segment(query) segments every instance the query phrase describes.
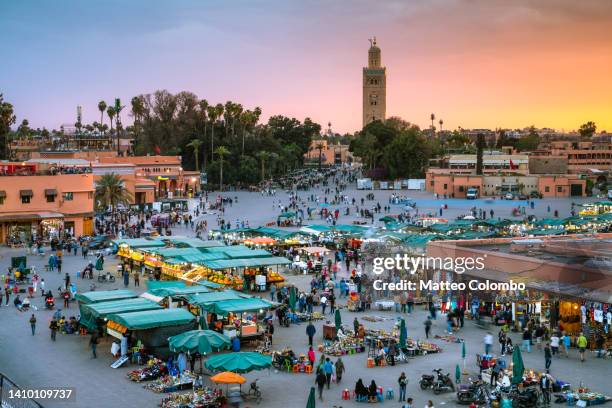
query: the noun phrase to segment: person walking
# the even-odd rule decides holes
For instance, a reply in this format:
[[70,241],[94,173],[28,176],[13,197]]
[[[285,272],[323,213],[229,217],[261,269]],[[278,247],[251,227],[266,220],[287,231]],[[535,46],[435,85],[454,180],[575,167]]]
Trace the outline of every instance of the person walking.
[[273,301],[275,301],[276,291],[276,286],[273,282],[270,286],[270,299]]
[[10,297],[10,290],[8,286],[8,285],[4,288],[6,301],[5,306],[7,306],[9,305]]
[[4,295],[4,291],[0,289],[0,308],[2,305],[2,303]]
[[29,320],[31,328],[32,336],[36,335],[35,334],[36,324],[37,320],[34,314],[32,314]]
[[51,333],[50,332],[52,341],[56,341],[56,334],[59,327],[58,324],[57,320],[53,317],[49,325],[49,326]]
[[550,377],[547,373],[543,373],[541,377],[539,382],[540,384],[540,388],[542,392],[545,405],[549,405],[550,404],[551,398],[552,382]]
[[483,340],[485,347],[485,353],[487,356],[490,352],[492,348],[493,340],[493,335],[490,333],[492,332],[486,332],[488,333],[484,336]]
[[128,287],[129,285],[129,272],[125,267],[123,270],[123,279],[124,287]]
[[550,347],[552,352],[552,356],[559,354],[560,338],[557,332],[555,332],[550,338]]
[[313,338],[316,332],[316,329],[311,320],[309,323],[306,329],[306,333],[308,337],[309,346],[312,346],[313,344]]
[[96,350],[97,352],[98,337],[97,332],[93,332],[95,333],[92,333],[89,344],[91,348],[93,357],[94,359],[98,357],[97,356]]
[[431,329],[432,323],[431,318],[429,315],[424,323],[425,327],[425,331],[426,337],[428,340]]
[[523,333],[522,338],[522,351],[527,351],[529,354],[531,351],[531,343],[532,337],[531,330],[527,327],[526,327]]
[[552,361],[552,352],[551,348],[550,343],[547,342],[544,347],[545,369],[546,368],[547,373],[549,371]]
[[327,389],[330,389],[331,378],[333,373],[334,369],[333,363],[330,360],[330,358],[326,358],[323,367],[323,372],[325,373]]
[[571,337],[564,332],[562,333],[562,337],[564,352],[567,358],[569,358],[569,352],[571,345]]
[[323,371],[320,369],[317,373],[315,381],[316,385],[317,385],[319,398],[321,400],[323,400],[322,395],[324,387],[326,383],[326,377]]
[[335,364],[336,382],[339,384],[341,381],[344,371],[345,373],[345,368],[342,360],[340,356]]
[[358,320],[357,317],[355,317],[353,322],[354,332],[355,337],[358,337],[359,329],[359,327],[360,325]]
[[585,353],[587,345],[587,340],[582,331],[579,336],[576,343],[578,347],[581,362],[584,362],[585,358]]
[[492,387],[496,386],[498,381],[499,381],[499,375],[502,369],[500,363],[499,365],[499,361],[495,361],[495,362],[492,368],[491,373],[490,383],[491,387]]
[[324,295],[322,295],[320,299],[321,311],[322,315],[326,315],[325,314],[327,303],[327,297]]
[[405,372],[401,372],[399,379],[398,377],[399,391],[399,397],[398,402],[406,401],[406,389],[408,381]]

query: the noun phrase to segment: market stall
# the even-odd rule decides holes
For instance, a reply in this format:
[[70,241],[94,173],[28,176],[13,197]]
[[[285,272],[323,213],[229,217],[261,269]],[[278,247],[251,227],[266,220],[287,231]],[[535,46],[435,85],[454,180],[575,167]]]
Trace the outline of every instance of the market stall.
[[265,312],[274,306],[272,302],[257,298],[239,298],[205,302],[198,303],[202,312],[208,313],[208,323],[210,327],[222,332],[230,338],[236,337],[243,339],[262,336],[264,332],[263,322],[261,320],[264,316]]
[[128,346],[140,341],[147,353],[163,358],[167,357],[169,353],[168,344],[168,338],[174,335],[196,328],[196,317],[189,312],[183,309],[164,309],[160,310],[153,310],[128,313],[112,314],[107,317],[107,333],[121,341],[125,336],[128,340]]

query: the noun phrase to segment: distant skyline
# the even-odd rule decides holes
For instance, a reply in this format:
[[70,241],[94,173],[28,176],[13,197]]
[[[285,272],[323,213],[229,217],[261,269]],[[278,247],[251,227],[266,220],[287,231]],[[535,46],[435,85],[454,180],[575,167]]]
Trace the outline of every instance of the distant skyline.
[[[344,133],[361,129],[361,68],[367,64],[368,37],[376,36],[382,51],[382,64],[387,67],[387,116],[399,116],[424,128],[429,126],[431,113],[444,120],[444,128],[521,128],[531,125],[569,131],[592,119],[599,130],[612,130],[612,1],[608,0],[413,0],[355,0],[213,1],[191,0],[175,1],[143,0],[94,2],[73,0],[9,0],[0,2],[0,93],[14,105],[18,121],[29,119],[31,127],[59,128],[60,124],[76,122],[76,105],[82,105],[84,124],[101,120],[96,104],[102,99],[111,105],[117,96],[127,105],[133,96],[163,88],[173,93],[187,90],[213,103],[238,102],[247,108],[262,107],[262,120],[277,113],[302,120],[308,116],[325,128],[330,121],[335,132]],[[122,114],[123,123],[131,123],[128,107]]]

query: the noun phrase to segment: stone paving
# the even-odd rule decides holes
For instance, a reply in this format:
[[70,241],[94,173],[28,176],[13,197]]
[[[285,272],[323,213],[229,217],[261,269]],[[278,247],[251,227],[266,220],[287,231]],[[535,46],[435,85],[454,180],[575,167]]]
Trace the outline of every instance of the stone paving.
[[[38,297],[32,301],[38,321],[37,333],[32,337],[28,321],[31,313],[19,313],[10,300],[8,307],[0,306],[0,370],[24,388],[47,387],[74,387],[76,391],[76,402],[44,401],[44,407],[152,407],[158,405],[162,396],[143,389],[139,384],[128,381],[124,375],[135,366],[127,366],[116,369],[111,368],[110,342],[102,342],[98,348],[98,359],[93,359],[88,348],[89,337],[59,335],[56,342],[50,341],[48,326],[52,312],[44,310],[42,298]],[[432,392],[418,390],[418,377],[439,367],[454,375],[456,364],[461,364],[461,345],[434,339],[443,349],[443,353],[410,359],[409,363],[392,367],[366,369],[366,353],[343,357],[347,371],[340,385],[332,385],[331,390],[324,390],[324,402],[317,402],[317,407],[358,406],[354,401],[341,401],[341,390],[345,387],[352,389],[358,377],[368,384],[374,378],[379,386],[394,388],[397,396],[397,377],[404,370],[409,378],[408,395],[414,398],[416,406],[423,406],[429,398],[437,405],[455,405],[453,393],[434,396]],[[248,381],[258,377],[263,396],[262,407],[271,408],[301,407],[305,405],[310,386],[314,385],[314,376],[266,371],[246,374]],[[596,391],[609,392],[610,360],[595,359],[590,353],[586,362],[581,364],[575,350],[569,358],[555,358],[550,373],[574,384],[582,381]],[[226,209],[225,218],[234,224],[236,218],[248,217],[251,227],[275,220],[279,208],[272,209],[272,200],[286,199],[286,194],[280,191],[274,198],[255,193],[236,192],[228,195],[239,197],[238,203]],[[47,288],[56,292],[65,272],[69,272],[74,282],[78,271],[88,262],[80,256],[65,256],[62,276],[56,272],[43,272],[47,257],[28,256],[28,265],[34,265],[45,279]],[[290,347],[298,353],[307,351],[307,338],[304,324],[285,328],[277,328],[274,338],[275,348]],[[466,340],[467,353],[466,366],[472,374],[476,373],[475,354],[483,349],[482,338],[485,332],[468,321],[458,335]],[[409,337],[424,337],[423,323],[427,314],[424,310],[418,309],[406,318]],[[570,200],[537,200],[535,214],[547,216],[546,205],[560,210],[562,216],[569,216]],[[445,200],[436,200],[426,193],[403,193],[416,199],[421,210],[437,210]],[[450,209],[444,215],[450,217],[465,213],[475,202],[464,200],[447,200]],[[524,353],[525,367],[539,369],[544,367],[543,351]],[[397,313],[373,311],[368,313],[388,317],[385,321],[373,323],[365,322],[366,327],[391,329]],[[0,252],[0,271],[6,271],[11,256],[22,255],[25,250],[2,248]],[[500,217],[510,216],[511,203],[492,203]],[[310,276],[289,276],[289,280],[302,288],[307,288]],[[445,322],[443,317],[434,323],[433,334],[444,332]],[[344,323],[350,323],[356,315],[359,319],[363,314],[356,314],[343,310],[342,315]],[[97,284],[97,291],[122,287],[122,281],[112,284]],[[179,227],[172,232],[176,235],[194,235],[189,228]],[[91,281],[78,280],[79,291],[88,291]],[[384,206],[390,192],[376,192],[376,196]],[[323,321],[315,323],[317,330],[316,340],[321,341]],[[204,215],[210,228],[215,226],[216,215]],[[74,304],[63,313],[68,317],[79,312]],[[110,270],[115,270],[116,261],[111,257],[104,266]],[[145,281],[138,290],[131,281],[129,288],[141,293],[146,288]],[[349,196],[363,197],[367,192],[352,191]],[[401,406],[397,402],[385,401],[384,406]],[[519,333],[513,335],[514,344],[519,344]],[[339,222],[349,223],[355,218],[344,219]]]

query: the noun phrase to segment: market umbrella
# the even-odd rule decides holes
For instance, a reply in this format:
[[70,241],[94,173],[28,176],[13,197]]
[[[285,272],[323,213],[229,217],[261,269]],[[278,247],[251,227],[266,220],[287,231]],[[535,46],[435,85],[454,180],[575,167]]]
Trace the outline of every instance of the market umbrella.
[[407,331],[406,324],[404,319],[401,319],[400,326],[400,333],[399,344],[400,348],[406,348]]
[[512,384],[520,384],[523,380],[524,369],[524,365],[521,352],[519,347],[514,347],[512,358],[513,368],[512,373]]
[[335,324],[336,330],[339,330],[341,326],[342,322],[340,311],[339,309],[336,309],[335,314]]
[[466,356],[466,352],[465,341],[463,341],[462,344],[462,352],[461,352],[463,363],[463,369],[464,373],[466,371],[465,366]]
[[200,319],[200,328],[203,330],[207,330],[209,329],[207,321],[206,316],[201,316]]
[[225,371],[215,375],[211,377],[211,381],[222,384],[244,384],[246,381],[246,379],[240,375],[229,371]]
[[235,352],[233,353],[220,354],[209,357],[205,363],[206,368],[212,371],[230,371],[240,373],[245,373],[255,370],[259,370],[270,367],[272,364],[272,357],[253,352]]
[[456,382],[458,384],[460,383],[461,375],[461,370],[459,364],[456,364],[456,368],[455,372]]
[[306,408],[316,408],[315,387],[311,387],[307,403]]
[[224,349],[229,349],[231,345],[230,339],[226,336],[210,330],[191,330],[169,338],[169,347],[172,352],[181,352],[207,354],[213,351],[218,351]]
[[291,287],[290,289],[289,304],[291,310],[294,311],[295,311],[296,307],[296,289],[295,287]]

